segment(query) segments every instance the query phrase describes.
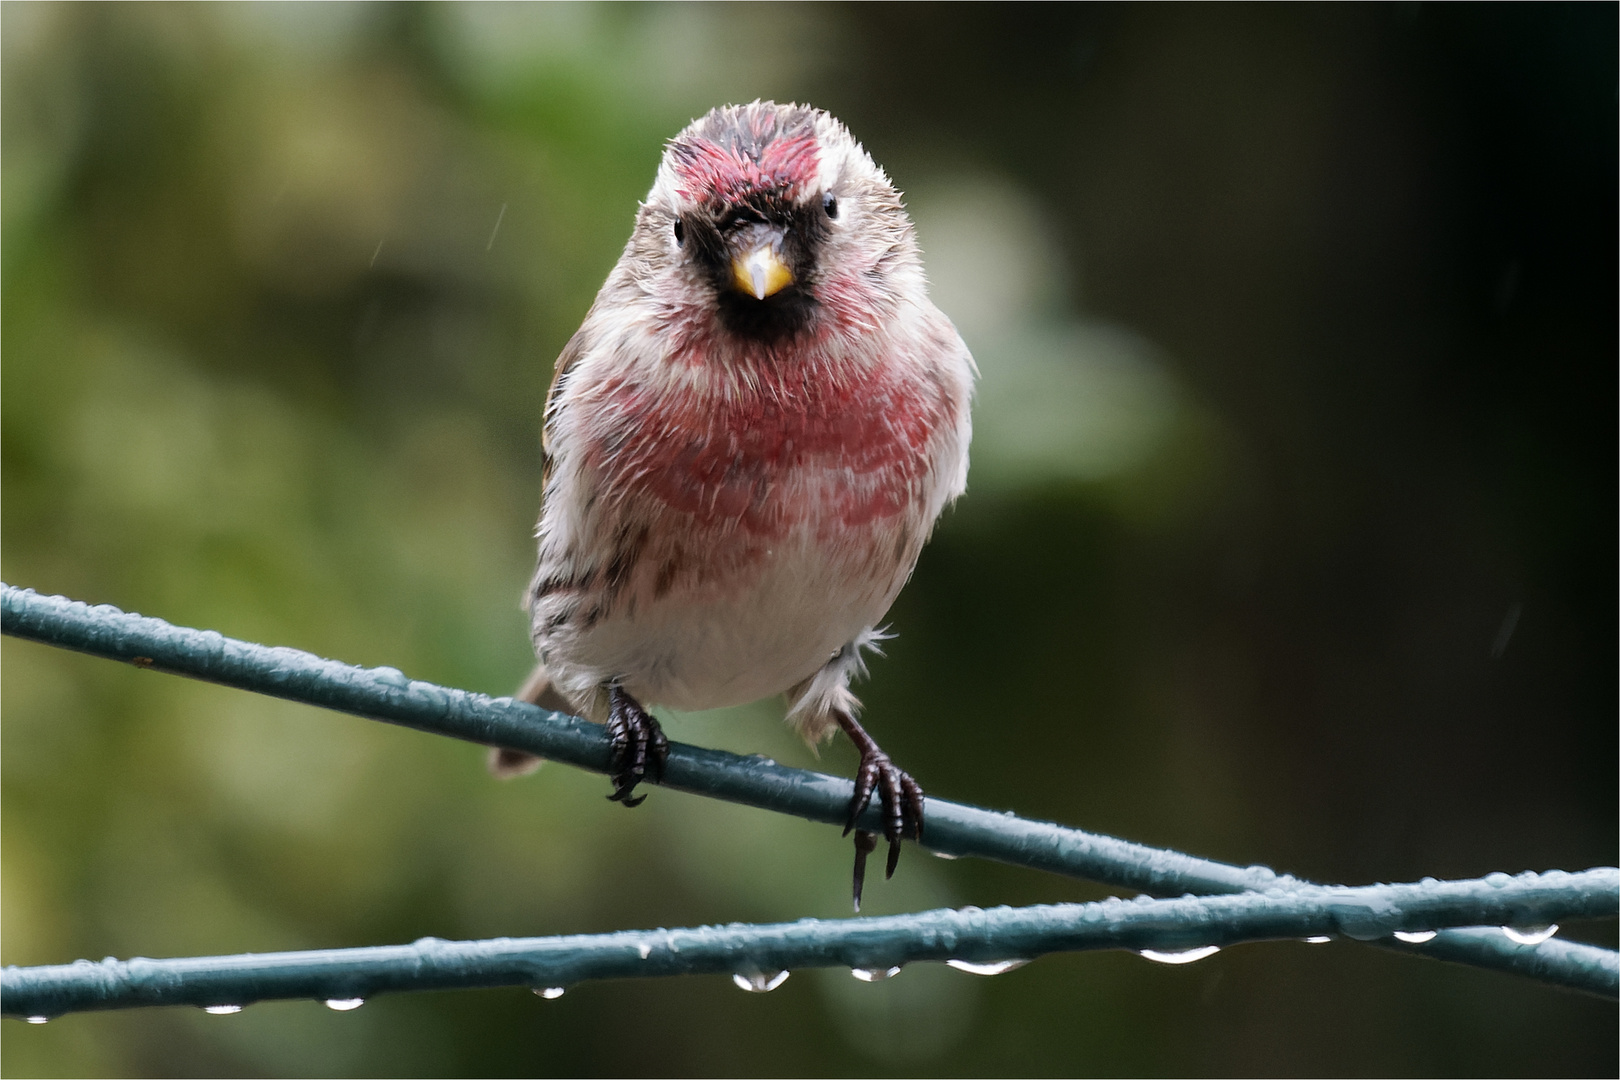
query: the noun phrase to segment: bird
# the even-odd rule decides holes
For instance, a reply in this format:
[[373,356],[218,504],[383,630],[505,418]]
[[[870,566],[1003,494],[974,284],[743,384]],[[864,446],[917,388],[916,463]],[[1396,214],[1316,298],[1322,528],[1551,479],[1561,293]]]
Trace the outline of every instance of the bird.
[[[875,833],[854,827],[875,793],[880,800],[891,877],[904,839],[922,839],[924,799],[920,784],[893,763],[859,722],[860,702],[849,687],[886,634],[879,625],[913,570],[941,512],[966,490],[975,363],[955,325],[932,303],[915,232],[897,188],[839,120],[809,105],[757,101],[715,108],[670,139],[623,253],[558,360],[544,409],[537,568],[525,598],[538,664],[517,698],[605,723],[610,737],[612,800],[635,807],[637,784],[661,778],[669,743],[649,709],[704,710],[786,695],[786,721],[813,747],[842,730],[861,754],[844,834],[855,831],[854,904],[857,913]],[[500,776],[530,771],[539,759],[496,747],[489,765]]]

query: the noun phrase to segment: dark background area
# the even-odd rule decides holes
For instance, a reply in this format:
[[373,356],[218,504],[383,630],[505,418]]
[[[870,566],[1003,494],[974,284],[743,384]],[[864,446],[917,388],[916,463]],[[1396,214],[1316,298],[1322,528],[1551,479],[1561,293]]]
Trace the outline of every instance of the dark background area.
[[[1613,5],[1056,6],[86,5],[1,4],[3,578],[8,582],[491,693],[511,692],[529,662],[518,598],[532,561],[540,409],[552,361],[618,254],[666,139],[711,105],[759,96],[811,101],[843,119],[908,195],[941,306],[959,322],[984,371],[970,492],[942,524],[891,616],[897,635],[863,691],[870,730],[934,794],[1319,880],[1361,884],[1616,862],[1617,8]],[[3,649],[3,961],[12,964],[334,946],[847,915],[848,848],[833,830],[658,791],[634,814],[605,803],[606,781],[554,766],[513,785],[488,780],[479,749],[6,640]],[[770,995],[744,995],[723,978],[581,985],[556,1002],[516,991],[388,996],[341,1015],[311,1003],[261,1003],[232,1018],[157,1009],[7,1026],[5,1075],[1092,1075],[1614,1075],[1615,1006],[1506,976],[1359,948],[1279,943],[1238,948],[1183,968],[1116,954],[1054,957],[991,980],[921,964],[882,984],[803,972]],[[993,864],[933,861],[911,849],[894,881],[868,890],[873,912],[1092,898],[1099,888]],[[766,705],[667,721],[672,736],[848,774],[855,754],[838,742],[816,763]],[[1564,927],[1567,937],[1615,945],[1607,922]]]

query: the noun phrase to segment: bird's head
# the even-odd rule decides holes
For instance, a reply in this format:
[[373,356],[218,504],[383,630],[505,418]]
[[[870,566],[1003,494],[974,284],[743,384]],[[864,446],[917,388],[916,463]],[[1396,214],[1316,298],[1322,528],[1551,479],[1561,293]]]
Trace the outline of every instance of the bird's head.
[[714,109],[669,142],[655,184],[641,210],[631,248],[646,273],[645,283],[665,300],[716,323],[730,335],[769,342],[790,338],[825,324],[874,326],[907,286],[924,287],[910,226],[895,188],[840,122],[821,111],[805,106],[758,102]]

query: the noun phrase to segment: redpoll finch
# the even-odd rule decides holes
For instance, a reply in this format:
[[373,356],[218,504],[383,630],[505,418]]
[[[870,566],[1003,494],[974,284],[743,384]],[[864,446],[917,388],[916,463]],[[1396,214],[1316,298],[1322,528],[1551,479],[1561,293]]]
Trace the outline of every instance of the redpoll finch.
[[[921,787],[894,764],[856,720],[859,703],[849,687],[942,509],[965,490],[974,363],[958,332],[930,301],[914,232],[895,188],[838,120],[812,107],[757,102],[713,110],[670,142],[626,249],[558,361],[544,419],[545,468],[538,565],[528,598],[539,666],[520,696],[606,723],[613,744],[612,799],[634,807],[637,783],[660,777],[668,743],[646,706],[702,711],[786,693],[788,722],[812,745],[842,729],[862,754],[845,834],[877,792],[881,801],[892,876],[903,837],[922,837]],[[874,834],[857,829],[854,891],[856,910]],[[526,756],[497,750],[496,771],[525,772]]]

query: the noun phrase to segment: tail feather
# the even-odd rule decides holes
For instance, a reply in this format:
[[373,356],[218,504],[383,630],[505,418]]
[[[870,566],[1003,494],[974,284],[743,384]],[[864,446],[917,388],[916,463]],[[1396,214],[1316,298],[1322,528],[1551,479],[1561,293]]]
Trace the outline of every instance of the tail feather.
[[[578,709],[562,695],[552,683],[544,665],[538,664],[513,697],[549,710],[574,714]],[[489,772],[498,779],[509,780],[535,772],[545,762],[542,757],[524,751],[492,746],[486,762]]]

